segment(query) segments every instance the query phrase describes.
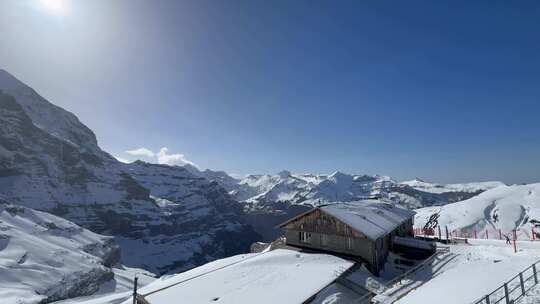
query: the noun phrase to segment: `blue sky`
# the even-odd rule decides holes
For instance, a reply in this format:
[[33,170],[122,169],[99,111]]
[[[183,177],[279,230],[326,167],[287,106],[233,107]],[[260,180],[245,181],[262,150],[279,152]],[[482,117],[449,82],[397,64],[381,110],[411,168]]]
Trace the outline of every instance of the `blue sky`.
[[65,1],[63,12],[51,12],[37,0],[8,0],[0,2],[0,65],[33,87],[52,102],[71,111],[96,132],[101,147],[120,158],[135,159],[124,151],[144,147],[156,153],[165,146],[170,154],[181,154],[202,168],[220,169],[232,173],[274,173],[283,169],[299,172],[331,173],[336,170],[354,173],[386,174],[402,180],[417,177],[438,182],[493,180],[515,183],[540,181],[540,4],[536,1],[335,1]]

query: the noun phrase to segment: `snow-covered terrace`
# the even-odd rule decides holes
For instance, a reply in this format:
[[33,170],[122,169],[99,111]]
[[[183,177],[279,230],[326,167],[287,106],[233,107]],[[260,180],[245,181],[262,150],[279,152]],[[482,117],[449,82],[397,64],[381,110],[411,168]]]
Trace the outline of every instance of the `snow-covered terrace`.
[[[530,242],[520,241],[518,253],[514,253],[512,247],[499,240],[470,240],[468,244],[450,245],[450,254],[434,261],[433,266],[425,269],[396,287],[398,289],[407,289],[411,291],[396,302],[400,304],[409,304],[436,303],[441,304],[470,303],[483,297],[499,287],[506,281],[515,276],[521,271],[537,261],[540,254],[540,242]],[[383,302],[381,303],[392,303],[393,301]]]
[[[302,253],[290,250],[279,249],[263,253],[240,255],[216,261],[177,275],[162,278],[140,289],[139,293],[151,304],[170,304],[179,302],[192,304],[205,303],[255,303],[262,304],[267,303],[296,304],[304,302],[333,281],[342,273],[352,266],[352,262],[328,254],[312,254]],[[131,303],[131,300],[125,300],[126,304]]]

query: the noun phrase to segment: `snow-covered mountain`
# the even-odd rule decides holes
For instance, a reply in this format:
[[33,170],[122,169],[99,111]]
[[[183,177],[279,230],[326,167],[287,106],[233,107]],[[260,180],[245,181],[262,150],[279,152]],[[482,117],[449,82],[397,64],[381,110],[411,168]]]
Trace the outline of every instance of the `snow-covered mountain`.
[[242,208],[236,208],[235,200],[216,182],[211,182],[194,174],[185,168],[138,163],[127,164],[121,163],[98,147],[95,135],[72,114],[46,101],[33,90],[4,71],[0,70],[0,194],[12,203],[52,213],[67,219],[95,232],[114,236],[121,247],[124,261],[129,266],[143,268],[156,273],[186,269],[219,258],[247,251],[251,243],[260,237],[244,221]]
[[470,198],[484,191],[505,184],[498,182],[440,185],[423,182],[418,180],[400,183],[387,176],[373,175],[357,175],[340,172],[335,172],[329,175],[315,174],[294,174],[288,171],[282,171],[275,175],[250,175],[241,180],[234,179],[223,172],[216,172],[207,170],[198,174],[223,185],[231,195],[244,204],[245,210],[248,214],[247,221],[262,235],[266,241],[272,240],[281,233],[275,226],[281,222],[314,206],[339,201],[353,201],[373,197],[382,198],[412,209],[428,206],[438,206]]
[[113,280],[113,272],[109,267],[119,261],[120,255],[119,249],[114,243],[114,239],[93,233],[57,216],[8,203],[0,198],[0,297],[3,303],[37,303],[48,302],[76,296],[93,294],[104,283]]
[[207,170],[202,173],[207,179],[216,181],[229,191],[237,200],[244,202],[255,209],[265,207],[268,203],[285,202],[297,205],[317,205],[337,201],[350,201],[375,196],[391,200],[412,209],[432,205],[440,205],[469,198],[486,190],[505,185],[501,182],[489,182],[458,184],[432,184],[418,180],[402,182],[398,182],[387,176],[373,175],[359,175],[336,172],[329,175],[315,174],[293,174],[288,171],[282,171],[275,175],[250,175],[241,180],[237,180],[229,176],[224,177],[222,171],[219,175],[212,171]]
[[472,236],[476,230],[478,237],[484,238],[487,229],[489,238],[499,238],[499,228],[503,234],[510,234],[512,230],[517,229],[518,239],[532,239],[532,227],[539,227],[536,232],[540,232],[540,184],[530,184],[525,185],[502,186],[486,191],[470,199],[438,207],[429,207],[418,209],[415,219],[415,226],[424,227],[432,217],[431,227],[437,224],[443,227],[447,225],[450,231],[457,230]]
[[450,184],[438,184],[426,182],[420,179],[416,178],[417,179],[402,182],[401,184],[409,186],[421,191],[431,193],[439,193],[437,194],[454,192],[469,193],[480,193],[487,190],[501,186],[505,186],[505,184],[501,182],[497,181],[479,182],[468,183]]
[[67,144],[75,147],[82,152],[99,154],[103,154],[97,145],[97,141],[93,132],[83,124],[79,120],[74,114],[63,109],[49,102],[42,97],[34,90],[24,84],[4,70],[0,69],[0,90],[16,99],[17,104],[21,107],[34,125],[51,135],[60,139]]

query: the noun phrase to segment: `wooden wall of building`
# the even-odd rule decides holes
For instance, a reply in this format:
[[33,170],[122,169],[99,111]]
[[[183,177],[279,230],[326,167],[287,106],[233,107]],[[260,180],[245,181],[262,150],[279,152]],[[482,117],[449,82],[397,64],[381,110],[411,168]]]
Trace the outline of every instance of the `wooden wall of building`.
[[[361,258],[371,265],[377,264],[375,254],[375,243],[369,239],[363,234],[353,230],[347,225],[342,222],[318,209],[317,209],[289,223],[283,227],[286,231],[286,240],[287,244],[295,246],[310,248],[356,256]],[[309,242],[302,242],[300,236],[302,232],[310,233],[311,237]],[[326,244],[323,244],[323,237],[327,238]],[[348,241],[352,243],[352,246],[348,246]]]
[[[363,234],[354,230],[349,226],[330,215],[323,212],[319,209],[316,209],[290,222],[284,226],[286,239],[287,244],[295,246],[315,249],[357,256],[361,258],[368,263],[370,270],[376,273],[383,267],[392,245],[392,238],[394,235],[405,236],[412,234],[412,219],[404,223],[391,233],[375,241],[369,239]],[[301,237],[302,232],[309,233],[310,237],[309,242],[302,242]]]

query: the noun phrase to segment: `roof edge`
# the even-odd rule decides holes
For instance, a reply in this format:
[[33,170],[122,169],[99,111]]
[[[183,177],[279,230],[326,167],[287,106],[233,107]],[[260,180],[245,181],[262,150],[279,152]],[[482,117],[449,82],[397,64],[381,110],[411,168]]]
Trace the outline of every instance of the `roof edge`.
[[313,207],[313,208],[302,213],[282,223],[275,226],[275,228],[281,228],[284,226],[297,219],[313,212],[318,209],[321,209],[318,207]]

